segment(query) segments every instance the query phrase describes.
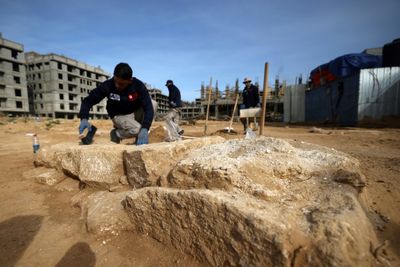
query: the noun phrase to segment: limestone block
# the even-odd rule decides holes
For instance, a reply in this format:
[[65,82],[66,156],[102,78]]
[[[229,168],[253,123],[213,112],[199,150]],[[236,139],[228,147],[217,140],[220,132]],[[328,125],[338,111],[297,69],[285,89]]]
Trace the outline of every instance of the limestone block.
[[[134,230],[148,235],[165,244],[173,246],[212,266],[230,265],[253,266],[377,266],[371,249],[378,243],[372,227],[358,200],[360,189],[365,185],[358,161],[350,156],[335,150],[309,144],[292,142],[274,138],[260,137],[255,139],[240,139],[225,141],[221,138],[200,138],[196,140],[138,146],[126,146],[120,151],[117,145],[112,153],[122,153],[125,174],[129,183],[135,187],[152,186],[121,193],[100,192],[89,196],[83,192],[74,197],[76,205],[81,207],[88,231],[98,234],[114,234],[124,230]],[[103,153],[97,148],[90,152],[93,158]],[[79,155],[90,153],[81,151]]]
[[64,179],[64,180],[57,184],[54,188],[56,191],[63,192],[70,192],[79,191],[79,180],[73,179]]
[[371,227],[356,198],[350,193],[339,194],[341,202],[327,201],[323,206],[310,203],[310,210],[298,209],[289,205],[257,199],[246,194],[230,193],[218,190],[196,189],[185,190],[148,187],[128,193],[126,200],[126,209],[136,231],[146,234],[167,245],[171,245],[195,257],[211,266],[348,266],[372,266],[375,260],[369,250],[370,242],[377,242]]
[[179,141],[168,143],[160,143],[143,146],[139,146],[134,149],[130,149],[125,151],[123,156],[127,179],[130,184],[135,187],[138,188],[145,186],[152,186],[157,185],[162,186],[166,186],[166,177],[172,168],[191,151],[212,144],[225,142],[223,137],[213,136],[215,137],[207,137],[190,140]]
[[128,147],[124,145],[95,145],[85,146],[67,143],[41,148],[37,162],[42,166],[52,167],[78,179],[84,183],[95,187],[108,189],[111,186],[119,184],[121,176],[124,176],[124,170],[122,157],[123,151]]
[[223,190],[237,190],[266,199],[275,198],[282,200],[288,197],[297,199],[301,199],[304,194],[312,190],[317,190],[321,183],[335,183],[334,187],[339,185],[335,182],[347,183],[357,189],[365,185],[364,178],[359,168],[359,162],[350,156],[340,152],[312,145],[306,149],[304,143],[302,148],[297,148],[286,141],[274,138],[260,137],[256,139],[230,140],[223,143],[210,145],[191,152],[177,164],[168,176],[168,185],[172,187],[189,189],[190,188],[215,188]]
[[23,174],[24,177],[28,179],[33,179],[37,182],[41,184],[49,185],[51,186],[56,184],[60,182],[66,178],[63,174],[52,168],[39,167],[25,172]]
[[86,214],[86,229],[91,233],[98,235],[119,235],[121,231],[133,230],[133,225],[131,224],[128,216],[124,209],[123,203],[128,192],[116,193],[112,193],[104,191],[100,191],[89,195],[86,200],[82,202],[81,207],[83,214]]

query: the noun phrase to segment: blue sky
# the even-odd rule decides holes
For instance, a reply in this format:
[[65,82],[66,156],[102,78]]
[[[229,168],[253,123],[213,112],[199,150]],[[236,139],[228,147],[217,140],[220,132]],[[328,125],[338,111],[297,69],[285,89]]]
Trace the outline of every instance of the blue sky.
[[199,97],[201,82],[208,84],[211,76],[214,84],[217,79],[221,91],[227,84],[233,86],[237,77],[241,82],[246,75],[263,85],[264,63],[269,62],[269,85],[277,75],[291,85],[300,73],[305,81],[312,69],[340,55],[360,52],[366,48],[380,47],[396,38],[400,38],[399,0],[338,0],[334,1],[256,0],[193,1],[187,0],[152,1],[120,0],[109,1],[79,0],[60,1],[52,0],[0,0],[0,30],[4,38],[24,44],[25,51],[62,54],[94,66],[100,66],[111,74],[116,63],[127,62],[132,66],[135,77],[167,93],[165,81],[171,78],[180,89],[184,100],[193,100]]

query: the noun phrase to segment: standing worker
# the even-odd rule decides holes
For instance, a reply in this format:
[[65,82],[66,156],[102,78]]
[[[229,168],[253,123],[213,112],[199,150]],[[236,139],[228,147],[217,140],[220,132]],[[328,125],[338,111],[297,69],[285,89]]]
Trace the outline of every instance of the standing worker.
[[168,99],[169,101],[169,106],[170,110],[169,111],[165,117],[167,125],[169,124],[176,134],[181,135],[184,133],[184,130],[180,128],[179,124],[180,120],[181,110],[180,111],[181,105],[181,97],[180,90],[174,85],[172,80],[167,80],[165,86],[167,86],[169,93]]
[[148,132],[152,123],[155,111],[153,102],[143,82],[132,76],[132,68],[126,63],[120,63],[116,65],[112,78],[102,83],[89,94],[82,102],[79,114],[81,121],[79,127],[79,133],[82,134],[85,129],[92,131],[90,123],[88,122],[90,109],[106,97],[107,97],[107,112],[113,122],[114,128],[110,132],[110,138],[112,142],[119,143],[124,139],[136,137],[136,145],[148,144]]
[[[239,107],[242,109],[246,109],[251,108],[260,107],[260,100],[258,87],[257,87],[251,83],[251,78],[245,77],[247,78],[244,78],[243,84],[245,84],[245,88],[243,90],[242,94],[243,100],[243,104]],[[245,132],[248,126],[247,123],[247,118],[241,118],[241,120],[244,126],[244,130]]]

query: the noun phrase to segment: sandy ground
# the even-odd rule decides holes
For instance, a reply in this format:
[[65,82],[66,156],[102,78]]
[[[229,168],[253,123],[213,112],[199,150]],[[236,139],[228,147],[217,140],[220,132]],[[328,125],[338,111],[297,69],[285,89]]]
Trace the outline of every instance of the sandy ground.
[[[111,238],[101,238],[88,234],[81,219],[79,208],[71,206],[71,197],[79,191],[78,183],[71,191],[57,190],[53,187],[42,185],[24,177],[23,173],[33,169],[32,139],[25,134],[34,132],[38,134],[41,145],[49,145],[64,142],[78,142],[77,135],[78,120],[59,120],[57,124],[46,120],[38,121],[23,119],[0,118],[0,255],[0,266],[176,266],[202,266],[193,259],[170,247],[165,246],[146,236],[130,233]],[[345,152],[360,160],[362,170],[368,181],[362,198],[364,206],[381,242],[385,244],[392,266],[400,266],[400,128],[318,128],[316,132],[310,132],[311,126],[289,126],[268,124],[264,129],[264,136],[293,139],[326,146]],[[109,143],[110,120],[92,122],[98,127],[95,143]],[[193,137],[203,136],[204,128],[204,120],[193,125],[184,125],[185,135]],[[225,121],[219,122],[210,121],[206,130],[209,136],[230,125]],[[241,123],[234,123],[234,129],[241,134],[232,135],[218,133],[227,138],[243,138]],[[133,141],[123,141],[128,145]]]

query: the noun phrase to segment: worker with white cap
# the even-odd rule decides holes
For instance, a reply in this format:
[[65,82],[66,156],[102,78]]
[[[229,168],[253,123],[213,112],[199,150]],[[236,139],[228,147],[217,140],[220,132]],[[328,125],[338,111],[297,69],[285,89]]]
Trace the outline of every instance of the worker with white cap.
[[[243,90],[242,94],[243,100],[243,104],[241,105],[241,109],[245,109],[257,107],[260,107],[260,102],[259,91],[258,87],[252,84],[252,82],[251,78],[247,77],[245,78],[244,79],[243,84],[245,84],[245,88]],[[244,126],[244,131],[246,131],[248,125],[247,124],[247,120],[246,118],[242,118],[241,120]]]

